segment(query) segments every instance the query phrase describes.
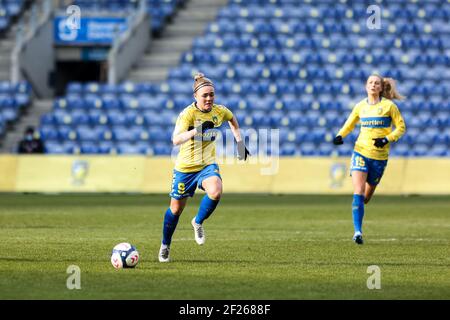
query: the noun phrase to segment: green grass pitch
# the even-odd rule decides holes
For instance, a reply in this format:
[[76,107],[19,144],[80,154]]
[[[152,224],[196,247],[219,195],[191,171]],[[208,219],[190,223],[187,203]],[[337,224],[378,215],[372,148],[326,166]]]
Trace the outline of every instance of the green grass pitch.
[[[195,215],[202,193],[190,200],[180,220],[171,247],[171,263],[161,264],[157,259],[161,235],[163,215],[169,202],[168,195],[37,195],[1,194],[0,199],[0,299],[175,299],[180,300],[203,299],[400,299],[450,299],[450,197],[399,197],[375,196],[366,208],[364,227],[365,245],[359,246],[352,242],[351,196],[312,196],[224,195],[218,209],[204,224],[207,238],[205,246],[197,246],[189,220]],[[110,254],[114,245],[121,242],[129,242],[136,245],[142,258],[135,269],[114,270],[110,262]],[[66,271],[71,264],[81,268],[81,290],[68,290],[66,284],[69,275]],[[368,289],[367,282],[371,274],[367,270],[370,265],[379,266],[381,274],[381,289]]]

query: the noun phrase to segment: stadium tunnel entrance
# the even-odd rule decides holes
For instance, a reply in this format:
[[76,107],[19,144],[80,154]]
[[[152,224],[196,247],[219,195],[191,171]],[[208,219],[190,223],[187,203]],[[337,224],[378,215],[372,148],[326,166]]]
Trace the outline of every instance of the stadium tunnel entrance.
[[107,81],[107,61],[60,61],[56,63],[56,69],[54,74],[52,83],[55,96],[64,96],[66,89],[69,82],[79,82],[83,83],[90,82],[103,82]]

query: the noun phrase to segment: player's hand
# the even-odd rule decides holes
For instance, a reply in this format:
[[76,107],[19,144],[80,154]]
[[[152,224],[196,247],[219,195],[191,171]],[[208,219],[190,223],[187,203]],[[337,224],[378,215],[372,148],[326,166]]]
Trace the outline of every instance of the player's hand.
[[371,139],[375,141],[374,144],[377,148],[382,148],[387,144],[389,143],[388,139],[386,137],[384,138],[379,138]]
[[195,128],[197,132],[198,133],[202,133],[209,129],[213,129],[214,127],[214,123],[211,121],[206,121],[196,127]]
[[238,153],[238,159],[240,160],[244,160],[244,162],[247,158],[247,157],[251,155],[245,145],[243,141],[242,140],[238,142],[237,141]]
[[339,135],[337,136],[333,139],[333,144],[336,145],[342,145],[344,143],[343,140],[342,136]]

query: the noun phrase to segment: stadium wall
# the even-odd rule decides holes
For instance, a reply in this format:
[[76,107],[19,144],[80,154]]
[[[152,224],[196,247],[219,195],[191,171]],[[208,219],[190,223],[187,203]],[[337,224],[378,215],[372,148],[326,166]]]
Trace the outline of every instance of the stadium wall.
[[[171,157],[115,156],[86,156],[30,155],[25,156],[3,155],[0,159],[0,192],[42,192],[47,193],[70,192],[114,192],[137,193],[168,193],[171,188],[173,164]],[[224,184],[224,192],[291,194],[299,193],[310,194],[347,194],[352,192],[351,178],[348,176],[350,158],[320,158],[306,157],[270,159],[257,160],[255,156],[246,163],[234,161],[219,163]],[[384,177],[376,193],[397,195],[402,194],[450,194],[450,159],[442,158],[394,158],[389,161]]]

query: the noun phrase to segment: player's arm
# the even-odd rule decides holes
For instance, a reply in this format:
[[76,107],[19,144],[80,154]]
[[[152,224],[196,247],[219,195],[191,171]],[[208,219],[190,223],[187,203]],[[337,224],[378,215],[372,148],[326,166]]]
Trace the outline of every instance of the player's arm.
[[239,160],[246,160],[247,158],[250,154],[247,148],[246,147],[244,142],[242,138],[237,119],[233,116],[228,122],[231,130],[235,139],[237,143],[238,149],[238,156]]
[[242,138],[237,119],[234,116],[229,122],[228,120],[229,125],[234,137],[235,137],[236,142],[242,141]]
[[195,128],[191,130],[187,130],[187,128],[180,127],[176,126],[172,135],[172,141],[174,146],[180,145],[184,143],[194,137],[194,136],[197,132]]
[[206,130],[214,128],[214,123],[211,121],[206,121],[197,126],[193,128],[189,125],[194,121],[190,122],[189,119],[186,119],[181,115],[180,115],[172,135],[172,141],[175,146],[182,144],[186,142],[192,138],[198,133],[206,132]]
[[390,134],[386,136],[389,142],[393,142],[397,141],[400,137],[404,135],[406,131],[406,126],[403,118],[397,106],[394,104],[391,108],[391,117],[393,121],[394,127],[395,125],[395,130],[390,133]]
[[195,127],[192,130],[193,124],[193,118],[187,111],[183,111],[178,117],[172,136],[172,141],[174,146],[182,144],[194,137],[197,132]]
[[360,118],[359,117],[359,107],[355,107],[347,119],[343,126],[339,131],[337,135],[339,135],[343,137],[344,138],[350,133],[353,131]]
[[343,143],[343,138],[345,138],[350,132],[354,130],[355,127],[359,120],[359,107],[357,106],[355,107],[354,107],[351,113],[347,119],[343,126],[339,131],[336,136],[333,140],[333,142],[336,146]]

